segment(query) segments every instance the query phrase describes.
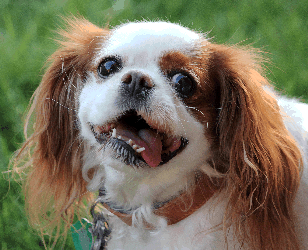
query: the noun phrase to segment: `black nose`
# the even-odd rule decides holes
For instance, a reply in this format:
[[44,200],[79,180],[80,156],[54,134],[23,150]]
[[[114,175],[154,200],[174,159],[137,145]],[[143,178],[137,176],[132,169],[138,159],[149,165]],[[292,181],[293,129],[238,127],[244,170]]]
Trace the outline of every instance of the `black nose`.
[[122,82],[122,86],[126,93],[127,94],[133,97],[143,97],[147,96],[150,91],[154,86],[152,79],[147,75],[141,72],[137,71],[132,71],[127,73],[123,76],[121,80]]

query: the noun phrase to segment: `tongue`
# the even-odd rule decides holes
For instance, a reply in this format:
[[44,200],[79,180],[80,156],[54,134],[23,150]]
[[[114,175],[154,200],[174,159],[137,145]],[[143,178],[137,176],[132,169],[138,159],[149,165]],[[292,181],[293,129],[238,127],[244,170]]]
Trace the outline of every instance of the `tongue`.
[[150,129],[141,129],[138,133],[139,137],[147,144],[148,148],[148,150],[145,146],[145,150],[141,152],[141,155],[148,165],[152,167],[157,167],[161,161],[162,144],[160,136],[152,130]]
[[151,129],[142,129],[137,132],[132,129],[130,129],[119,124],[116,128],[117,134],[122,135],[133,140],[138,146],[146,148],[145,149],[145,150],[141,152],[141,156],[148,165],[152,167],[157,167],[161,161],[162,145],[161,137],[157,133],[157,132]]

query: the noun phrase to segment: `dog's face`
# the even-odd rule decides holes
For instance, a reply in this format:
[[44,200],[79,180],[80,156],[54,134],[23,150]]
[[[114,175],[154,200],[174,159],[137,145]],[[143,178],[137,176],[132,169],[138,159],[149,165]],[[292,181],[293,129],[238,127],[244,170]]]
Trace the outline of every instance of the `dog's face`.
[[[101,158],[101,163],[109,165],[121,171],[131,168],[141,171],[161,171],[161,169],[176,168],[178,172],[185,174],[203,164],[208,157],[210,145],[204,134],[213,127],[213,118],[210,114],[215,113],[215,108],[210,100],[215,94],[205,80],[205,64],[202,65],[201,48],[206,41],[201,35],[174,24],[163,22],[144,23],[131,23],[123,25],[112,31],[110,35],[102,44],[93,63],[93,70],[89,72],[79,97],[79,106],[78,115],[81,125],[81,135],[92,145],[96,147]],[[204,111],[212,108],[211,112]]]

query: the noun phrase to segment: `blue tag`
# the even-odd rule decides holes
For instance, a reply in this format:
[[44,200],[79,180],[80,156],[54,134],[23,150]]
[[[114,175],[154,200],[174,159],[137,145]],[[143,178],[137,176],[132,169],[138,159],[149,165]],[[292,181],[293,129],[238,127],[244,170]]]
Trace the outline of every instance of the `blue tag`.
[[79,221],[72,226],[71,228],[72,236],[74,244],[76,250],[91,250],[92,238],[91,234],[88,229],[92,226],[92,225],[84,219],[82,219],[81,222]]

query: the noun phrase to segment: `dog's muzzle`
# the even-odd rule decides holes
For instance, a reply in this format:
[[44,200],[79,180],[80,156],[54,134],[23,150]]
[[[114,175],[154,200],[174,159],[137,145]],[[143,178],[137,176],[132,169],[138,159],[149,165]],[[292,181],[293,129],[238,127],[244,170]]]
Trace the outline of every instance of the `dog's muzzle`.
[[125,113],[115,121],[102,125],[89,124],[90,128],[96,139],[100,144],[104,144],[104,146],[112,149],[116,154],[116,158],[123,160],[126,164],[138,166],[140,162],[145,162],[151,167],[157,167],[158,165],[162,165],[168,162],[183,150],[188,143],[188,140],[180,136],[176,136],[168,134],[151,123],[151,119],[147,121],[133,109]]

